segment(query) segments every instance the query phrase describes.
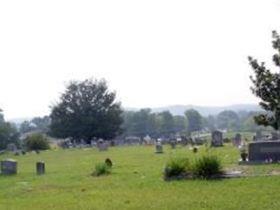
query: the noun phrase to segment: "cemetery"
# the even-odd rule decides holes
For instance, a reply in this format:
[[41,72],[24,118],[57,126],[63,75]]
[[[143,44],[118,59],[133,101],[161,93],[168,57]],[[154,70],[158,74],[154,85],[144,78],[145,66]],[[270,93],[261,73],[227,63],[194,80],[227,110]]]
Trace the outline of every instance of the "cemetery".
[[[77,146],[66,149],[55,147],[38,153],[28,152],[24,155],[15,156],[10,150],[0,155],[2,175],[0,177],[0,210],[7,206],[13,209],[40,209],[44,208],[61,209],[90,209],[95,206],[101,209],[176,209],[186,205],[190,209],[203,209],[207,207],[221,210],[227,201],[227,209],[237,209],[241,206],[245,209],[278,209],[280,202],[278,198],[279,190],[278,184],[280,176],[280,167],[278,163],[280,150],[278,141],[268,141],[252,142],[247,145],[249,152],[246,162],[262,160],[266,164],[237,164],[240,159],[240,149],[233,143],[223,143],[223,147],[207,144],[194,146],[177,143],[176,147],[169,144],[164,144],[160,141],[155,142],[154,145],[149,144],[143,145],[139,144],[108,147],[104,148],[104,143],[101,139],[94,147]],[[192,163],[208,154],[216,157],[220,160],[223,170],[231,173],[230,179],[188,179],[189,173],[182,178],[165,181],[165,168],[171,160],[187,160]],[[256,202],[251,199],[252,195],[262,197],[262,202]],[[102,166],[107,168],[103,175],[97,174],[96,170],[103,170]],[[233,133],[232,142],[237,138]],[[272,154],[269,157],[263,154]],[[238,140],[240,136],[236,135]]]
[[[175,209],[200,210],[211,209],[280,210],[280,73],[271,69],[266,62],[246,54],[264,41],[265,32],[260,29],[274,26],[265,22],[270,18],[276,23],[276,16],[269,16],[273,12],[259,2],[199,3],[195,6],[191,1],[186,4],[166,2],[118,2],[88,1],[92,4],[74,2],[36,3],[25,3],[8,5],[8,1],[0,6],[3,25],[0,68],[6,73],[1,76],[0,127],[0,210],[105,210],[148,209],[171,210]],[[272,30],[272,63],[280,70],[280,33]],[[249,80],[250,84],[250,95],[244,88]],[[249,65],[251,70],[245,78],[244,70]],[[270,52],[262,48],[263,56]]]

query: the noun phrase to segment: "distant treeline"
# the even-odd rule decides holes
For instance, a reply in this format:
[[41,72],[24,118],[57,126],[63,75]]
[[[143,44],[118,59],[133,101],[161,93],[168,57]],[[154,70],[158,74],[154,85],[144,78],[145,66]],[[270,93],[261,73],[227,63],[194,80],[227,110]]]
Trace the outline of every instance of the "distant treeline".
[[[138,136],[142,137],[149,135],[153,137],[168,136],[176,134],[184,135],[188,135],[192,132],[197,131],[202,131],[206,132],[218,129],[220,130],[235,131],[244,131],[255,132],[258,130],[270,129],[259,126],[254,122],[254,117],[260,112],[252,112],[244,111],[236,112],[229,110],[222,111],[217,115],[209,115],[208,117],[204,117],[195,110],[193,109],[186,110],[185,116],[177,115],[172,115],[169,111],[165,111],[157,113],[153,113],[148,107],[147,109],[142,109],[138,111],[124,111],[122,115],[123,121],[121,128],[122,128],[122,135],[127,136]],[[25,133],[35,131],[45,133],[49,133],[50,117],[46,116],[44,117],[38,117],[34,118],[30,121],[25,121],[20,125],[19,130],[20,133]]]
[[208,117],[204,117],[197,112],[196,110],[192,109],[186,110],[185,115],[183,116],[176,115],[172,115],[169,111],[165,111],[157,113],[152,113],[150,109],[142,109],[138,111],[127,111],[123,113],[124,122],[122,126],[123,130],[123,134],[127,136],[143,136],[147,135],[154,136],[163,136],[170,135],[178,133],[182,135],[190,135],[191,132],[198,131],[210,131],[218,129],[220,130],[235,131],[248,131],[255,132],[258,130],[270,129],[259,126],[255,123],[254,118],[260,112],[251,112],[245,111],[235,112],[230,110],[226,110],[221,112],[217,115],[209,115]]
[[[192,109],[186,110],[185,116],[173,115],[168,111],[154,113],[149,109],[142,109],[138,111],[124,111],[122,114],[123,122],[121,126],[122,132],[122,136],[136,136],[143,137],[147,135],[154,137],[169,137],[177,134],[185,136],[189,136],[193,132],[197,131],[202,132],[209,132],[217,129],[231,131],[244,131],[255,132],[258,130],[263,130],[272,129],[259,126],[255,123],[254,118],[260,112],[252,112],[244,111],[236,112],[229,110],[223,111],[216,115],[210,115],[206,117],[201,116],[196,110]],[[49,116],[40,117],[36,117],[29,121],[25,121],[18,126],[18,128],[12,124],[4,121],[3,113],[0,112],[0,135],[1,141],[0,148],[3,150],[8,143],[17,143],[19,136],[31,132],[46,133],[44,134],[52,135],[50,131],[51,119]]]

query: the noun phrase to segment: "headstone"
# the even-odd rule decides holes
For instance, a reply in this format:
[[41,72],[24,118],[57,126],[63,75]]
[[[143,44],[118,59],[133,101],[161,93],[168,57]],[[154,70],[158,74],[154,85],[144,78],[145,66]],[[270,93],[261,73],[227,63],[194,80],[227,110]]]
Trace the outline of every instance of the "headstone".
[[97,143],[97,148],[98,146],[99,151],[104,151],[108,150],[108,145],[109,147],[108,143],[106,143],[103,139],[99,139]]
[[241,134],[237,133],[234,138],[233,141],[233,145],[237,147],[239,147],[241,144],[242,138]]
[[99,151],[107,151],[108,149],[108,144],[106,143],[102,143],[104,144],[99,145]]
[[36,165],[36,171],[37,175],[41,175],[45,174],[45,163],[41,161],[39,162],[37,162]]
[[7,160],[2,160],[1,163],[1,174],[6,175],[18,174],[17,173],[17,161],[12,159],[5,159]]
[[223,146],[223,133],[219,131],[215,130],[217,131],[213,131],[212,134],[211,146],[217,147],[218,146]]
[[171,140],[170,143],[172,149],[175,149],[176,147],[176,140]]
[[163,153],[163,147],[161,143],[162,142],[157,142],[155,146],[156,152],[157,153]]
[[148,145],[152,144],[152,138],[148,135],[147,135],[143,138],[144,144],[148,144]]
[[17,150],[17,146],[13,143],[9,143],[11,144],[8,144],[6,149],[8,150],[6,151],[10,151],[13,152]]
[[262,162],[276,162],[280,161],[280,141],[258,141],[260,142],[255,142],[249,143],[248,148],[248,159],[249,161]]

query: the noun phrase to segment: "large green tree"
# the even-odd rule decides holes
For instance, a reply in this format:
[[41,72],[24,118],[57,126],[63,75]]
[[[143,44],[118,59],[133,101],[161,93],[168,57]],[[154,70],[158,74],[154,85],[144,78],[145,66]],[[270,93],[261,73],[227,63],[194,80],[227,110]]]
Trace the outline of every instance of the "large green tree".
[[0,110],[0,149],[6,149],[7,145],[11,143],[17,144],[17,145],[19,144],[18,139],[19,141],[19,134],[17,131],[16,126],[11,123],[7,122],[4,120],[4,116],[2,112],[2,110]]
[[217,125],[219,129],[236,130],[238,130],[240,127],[240,122],[238,114],[235,112],[230,110],[227,110],[220,112],[217,117]]
[[261,99],[260,106],[268,113],[261,114],[255,117],[256,124],[267,126],[271,126],[278,131],[280,127],[280,75],[279,71],[280,63],[280,36],[276,31],[272,31],[272,37],[273,38],[272,43],[273,49],[277,52],[273,55],[272,59],[278,70],[274,72],[267,68],[264,62],[259,63],[258,60],[251,57],[248,58],[251,66],[254,72],[254,76],[250,77],[253,83],[251,89],[254,94]]
[[193,109],[188,109],[190,110],[186,110],[185,115],[188,121],[188,130],[189,132],[200,131],[203,127],[203,119],[199,112]]
[[168,111],[164,111],[157,114],[158,121],[159,127],[159,129],[160,133],[164,135],[168,135],[172,133],[174,133],[174,119],[172,114]]
[[62,138],[71,137],[76,140],[84,140],[89,143],[94,137],[98,138],[109,139],[113,138],[121,132],[122,116],[121,118],[122,111],[120,103],[116,101],[116,93],[108,90],[107,84],[105,80],[98,80],[88,79],[83,81],[73,81],[66,87],[66,91],[61,95],[59,103],[58,103],[52,107],[52,111],[50,116],[51,120],[51,126],[50,124],[51,134],[54,136]]
[[124,112],[123,116],[124,120],[124,121],[123,125],[122,125],[126,135],[133,135],[143,137],[147,135],[155,135],[157,130],[156,126],[155,115],[154,113],[151,113],[151,109],[146,108],[148,109],[139,109],[141,110],[135,112],[131,111]]

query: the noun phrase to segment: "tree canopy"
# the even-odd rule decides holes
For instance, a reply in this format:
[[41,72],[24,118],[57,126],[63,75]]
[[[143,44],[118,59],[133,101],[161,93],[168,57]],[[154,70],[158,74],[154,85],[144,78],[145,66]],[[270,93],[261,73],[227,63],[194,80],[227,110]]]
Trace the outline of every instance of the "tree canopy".
[[19,143],[18,141],[19,135],[17,131],[16,126],[10,123],[5,121],[4,118],[4,116],[1,109],[0,112],[0,149],[6,149],[7,145],[11,143],[17,144]]
[[59,103],[58,103],[52,107],[52,111],[50,116],[51,120],[51,126],[50,124],[51,134],[56,137],[63,138],[71,137],[76,140],[83,140],[89,143],[91,139],[96,138],[110,139],[119,134],[121,130],[120,127],[122,123],[122,116],[121,118],[122,111],[120,103],[116,101],[116,93],[109,91],[105,80],[99,80],[87,79],[83,81],[73,81],[66,87],[66,91],[61,95]]
[[202,129],[203,125],[203,119],[199,112],[193,109],[190,109],[185,112],[185,115],[188,121],[188,131],[191,132],[196,131],[200,131]]
[[220,112],[217,117],[217,124],[219,129],[236,130],[238,130],[240,126],[239,116],[238,116],[236,112],[230,110],[227,110]]
[[[261,99],[260,105],[266,112],[255,117],[256,124],[267,126],[271,126],[278,131],[280,127],[280,74],[279,70],[274,72],[267,68],[264,62],[259,63],[258,60],[251,57],[249,57],[249,62],[254,72],[254,76],[250,77],[253,84],[251,89],[254,94]],[[276,53],[271,57],[274,63],[279,69],[280,65],[280,36],[276,31],[272,31],[272,46]]]

